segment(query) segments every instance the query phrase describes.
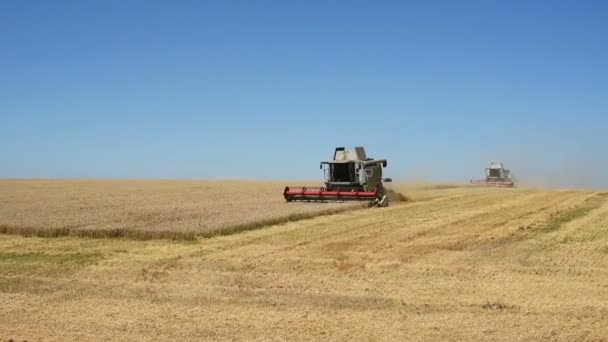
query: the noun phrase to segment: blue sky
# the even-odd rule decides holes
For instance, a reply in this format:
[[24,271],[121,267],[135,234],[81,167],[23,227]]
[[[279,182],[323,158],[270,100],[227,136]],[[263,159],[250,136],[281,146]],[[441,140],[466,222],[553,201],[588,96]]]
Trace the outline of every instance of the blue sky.
[[370,155],[390,159],[387,174],[399,180],[464,181],[481,176],[489,160],[503,160],[521,180],[533,184],[608,188],[608,157],[605,131],[608,126],[608,1],[109,1],[6,1],[0,2],[0,177],[21,178],[115,177],[134,178],[208,178],[321,179],[317,161],[331,157],[334,145],[366,146]]

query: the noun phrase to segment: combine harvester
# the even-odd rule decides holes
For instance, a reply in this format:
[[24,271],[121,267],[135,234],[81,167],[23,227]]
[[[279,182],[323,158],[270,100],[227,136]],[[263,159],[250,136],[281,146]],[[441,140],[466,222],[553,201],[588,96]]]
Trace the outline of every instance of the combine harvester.
[[377,159],[367,158],[364,147],[357,147],[353,150],[348,150],[343,147],[336,147],[333,160],[321,162],[320,167],[324,172],[326,181],[324,187],[285,187],[283,194],[286,201],[327,202],[362,201],[369,201],[373,206],[386,207],[389,203],[388,195],[382,182],[392,182],[390,178],[382,178],[382,169],[387,166],[387,161],[383,159]]
[[490,167],[485,169],[486,175],[486,180],[471,180],[470,183],[474,185],[494,187],[508,187],[510,188],[515,186],[514,182],[511,175],[510,170],[504,168],[503,162],[491,162]]

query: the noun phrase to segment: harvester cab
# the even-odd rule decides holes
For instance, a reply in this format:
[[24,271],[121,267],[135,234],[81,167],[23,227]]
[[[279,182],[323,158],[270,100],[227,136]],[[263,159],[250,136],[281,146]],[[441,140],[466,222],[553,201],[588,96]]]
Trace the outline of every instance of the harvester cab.
[[481,180],[471,181],[472,184],[481,185],[501,187],[514,187],[514,182],[512,178],[510,170],[505,168],[502,162],[491,162],[489,167],[485,169],[486,175],[486,180]]
[[486,169],[486,175],[488,180],[502,180],[509,179],[510,175],[510,170],[504,168],[504,166],[502,162],[491,162],[490,167]]
[[388,198],[383,183],[392,181],[382,177],[382,169],[387,166],[387,160],[368,158],[363,147],[357,147],[353,150],[349,150],[343,147],[337,147],[334,152],[333,160],[321,162],[320,167],[325,173],[325,187],[285,187],[283,194],[287,202],[296,201],[319,202],[370,201],[375,205],[382,206],[388,206]]

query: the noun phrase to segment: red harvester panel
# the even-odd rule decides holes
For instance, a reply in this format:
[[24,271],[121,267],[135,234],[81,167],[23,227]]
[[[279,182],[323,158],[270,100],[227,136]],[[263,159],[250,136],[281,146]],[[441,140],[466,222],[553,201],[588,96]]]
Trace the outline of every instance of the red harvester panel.
[[297,187],[295,188],[285,187],[283,194],[287,201],[337,201],[360,200],[372,200],[378,198],[378,190],[370,191],[335,191],[333,190],[329,191],[324,188],[315,188]]

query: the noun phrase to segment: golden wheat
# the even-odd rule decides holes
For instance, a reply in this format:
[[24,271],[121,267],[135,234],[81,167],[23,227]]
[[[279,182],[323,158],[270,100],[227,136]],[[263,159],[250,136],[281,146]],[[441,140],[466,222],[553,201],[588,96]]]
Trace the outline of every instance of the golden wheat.
[[360,210],[279,225],[240,234],[184,242],[65,238],[51,239],[0,235],[0,333],[5,339],[63,341],[94,340],[519,340],[601,340],[608,335],[608,225],[608,196],[596,192],[511,189],[459,189],[430,190],[426,200],[375,210]]
[[192,181],[138,180],[0,180],[0,232],[42,236],[60,236],[69,235],[97,237],[129,236],[143,238],[191,238],[195,236],[209,236],[254,228],[265,225],[341,211],[358,206],[353,204],[327,203],[286,203],[281,194],[285,183],[273,181]]

